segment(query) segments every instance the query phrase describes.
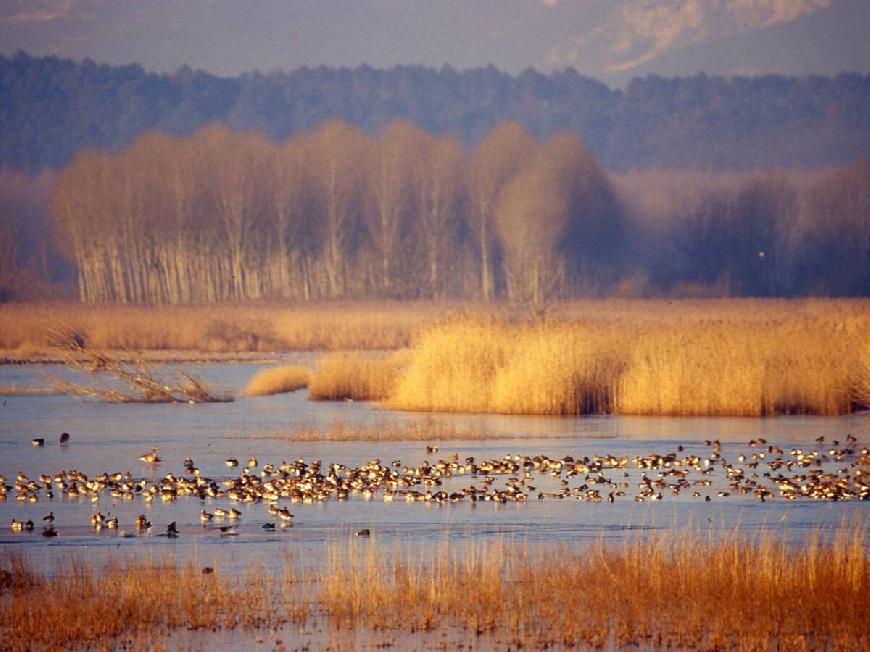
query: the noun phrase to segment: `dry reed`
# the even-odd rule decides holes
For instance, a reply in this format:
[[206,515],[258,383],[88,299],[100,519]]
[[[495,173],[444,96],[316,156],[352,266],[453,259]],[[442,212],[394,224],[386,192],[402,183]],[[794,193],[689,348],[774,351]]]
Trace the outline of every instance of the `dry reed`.
[[446,312],[453,310],[451,305],[425,303],[349,302],[336,303],[272,304],[217,304],[202,306],[184,306],[84,305],[72,303],[20,304],[0,304],[0,349],[24,357],[53,351],[51,330],[62,329],[78,333],[89,347],[104,349],[184,350],[218,353],[289,351],[394,349],[408,345],[414,333]]
[[5,650],[111,647],[122,637],[157,636],[175,629],[273,629],[286,624],[326,620],[340,629],[426,632],[458,627],[472,635],[488,634],[532,648],[565,645],[699,649],[809,650],[814,649],[852,650],[869,648],[870,575],[866,523],[860,518],[848,525],[845,521],[833,532],[814,532],[798,545],[790,545],[761,532],[703,533],[681,530],[619,544],[598,540],[582,547],[529,545],[500,541],[451,546],[447,541],[433,549],[381,550],[375,538],[362,547],[357,543],[331,545],[325,569],[306,577],[286,557],[281,571],[271,575],[259,568],[229,574],[216,567],[207,572],[194,562],[119,559],[88,563],[76,558],[58,561],[49,572],[36,571],[25,556],[9,552],[0,557],[0,626]]
[[354,400],[377,401],[385,399],[393,393],[400,374],[407,364],[408,353],[405,349],[386,356],[370,356],[364,357],[339,354],[327,357],[319,361],[309,384],[309,398],[313,400]]
[[311,370],[305,367],[294,365],[284,365],[282,366],[269,368],[259,371],[249,382],[242,393],[248,396],[264,396],[295,391],[309,386],[311,376]]
[[322,607],[338,626],[417,631],[457,625],[477,634],[494,632],[530,647],[561,645],[676,647],[682,649],[825,649],[844,650],[867,649],[870,639],[866,626],[870,613],[866,597],[870,582],[864,524],[842,525],[831,543],[823,543],[817,532],[799,547],[791,547],[768,536],[747,539],[735,533],[720,542],[709,536],[669,533],[663,537],[611,546],[601,542],[581,552],[566,546],[540,549],[497,543],[470,545],[456,550],[444,545],[428,558],[425,554],[381,555],[372,547],[361,553],[334,549],[321,594]]
[[257,567],[240,574],[226,574],[219,567],[206,570],[192,562],[181,563],[167,559],[116,559],[103,563],[95,563],[73,558],[58,562],[50,573],[36,572],[25,558],[8,552],[0,561],[5,579],[0,586],[0,628],[4,633],[2,647],[9,650],[52,649],[90,647],[111,648],[119,637],[147,633],[155,637],[174,629],[262,628],[275,626],[305,615],[292,600],[285,608],[275,600],[281,588],[279,581]]
[[604,413],[663,415],[707,415],[840,414],[869,407],[860,386],[863,351],[870,336],[869,302],[761,302],[732,300],[721,302],[634,302],[634,306],[665,307],[659,314],[599,312],[580,319],[566,317],[542,322],[513,322],[502,320],[464,319],[443,323],[422,334],[413,349],[410,362],[386,404],[396,409],[533,414],[581,414]]

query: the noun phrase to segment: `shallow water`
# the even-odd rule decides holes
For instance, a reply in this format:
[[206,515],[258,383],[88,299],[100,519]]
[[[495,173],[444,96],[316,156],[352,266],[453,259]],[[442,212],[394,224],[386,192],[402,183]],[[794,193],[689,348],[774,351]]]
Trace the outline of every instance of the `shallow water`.
[[[307,401],[305,392],[268,397],[240,398],[233,403],[155,405],[109,404],[60,395],[0,396],[0,472],[11,485],[19,471],[32,478],[72,468],[92,476],[101,472],[130,472],[137,478],[160,479],[168,473],[182,475],[184,458],[191,457],[206,477],[219,479],[239,476],[223,463],[227,457],[277,464],[302,458],[357,466],[373,458],[413,465],[449,456],[501,459],[507,454],[565,456],[668,454],[683,445],[685,454],[709,455],[704,439],[720,439],[724,458],[751,453],[748,440],[761,437],[786,449],[817,446],[813,440],[823,434],[828,442],[852,434],[863,444],[870,443],[870,416],[750,418],[660,418],[614,417],[566,418],[404,413],[387,411],[365,403],[328,403]],[[233,537],[221,533],[219,521],[203,527],[198,514],[230,501],[182,497],[170,503],[115,500],[105,493],[96,504],[85,498],[56,497],[34,503],[16,501],[12,492],[0,505],[0,546],[27,550],[35,559],[47,561],[73,553],[101,558],[108,554],[193,556],[205,563],[236,567],[254,563],[277,566],[288,549],[313,568],[322,563],[330,542],[374,547],[386,551],[409,547],[425,551],[441,544],[505,539],[532,543],[577,545],[603,537],[616,542],[682,526],[719,532],[762,529],[798,543],[815,529],[866,516],[866,503],[776,499],[761,503],[753,495],[718,497],[719,484],[704,492],[712,498],[708,503],[685,492],[658,501],[635,503],[630,492],[612,504],[570,500],[530,500],[524,503],[384,503],[378,494],[370,501],[354,495],[348,500],[289,505],[296,517],[291,527],[268,532],[260,526],[271,520],[263,504],[237,505],[243,515]],[[465,432],[483,432],[492,436],[485,440],[413,442],[292,442],[277,438],[299,427],[326,427],[335,424],[441,423]],[[185,367],[215,386],[237,392],[263,364],[204,364]],[[45,374],[63,373],[58,367],[0,367],[0,386],[43,384]],[[96,511],[120,517],[120,529],[95,532],[88,520]],[[40,536],[42,517],[51,510],[60,536],[50,539]],[[153,524],[150,535],[133,536],[135,515],[144,513]],[[8,525],[13,518],[37,523],[34,532],[12,533]],[[154,468],[137,458],[157,445],[162,463]],[[559,481],[546,475],[535,479],[539,491],[554,491]],[[171,521],[176,521],[182,536],[172,540],[160,535]],[[627,467],[625,480],[636,486],[641,471]],[[445,490],[469,485],[468,477],[445,482]],[[57,443],[60,432],[70,432],[72,441],[64,447]],[[364,527],[373,531],[370,539],[355,538],[354,533]],[[45,437],[45,448],[32,447],[33,437]],[[426,453],[426,443],[440,445],[438,454]]]

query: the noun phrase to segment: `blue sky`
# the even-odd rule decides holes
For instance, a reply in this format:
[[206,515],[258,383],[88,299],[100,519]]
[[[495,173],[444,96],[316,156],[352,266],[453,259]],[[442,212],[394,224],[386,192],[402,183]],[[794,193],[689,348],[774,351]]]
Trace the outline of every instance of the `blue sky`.
[[152,71],[173,71],[184,64],[221,75],[321,65],[390,67],[397,64],[452,65],[455,69],[491,65],[515,74],[529,66],[545,72],[569,67],[617,86],[637,75],[738,74],[833,74],[843,71],[870,73],[870,0],[507,0],[0,0],[0,53],[10,54],[16,51],[117,64],[138,63]]

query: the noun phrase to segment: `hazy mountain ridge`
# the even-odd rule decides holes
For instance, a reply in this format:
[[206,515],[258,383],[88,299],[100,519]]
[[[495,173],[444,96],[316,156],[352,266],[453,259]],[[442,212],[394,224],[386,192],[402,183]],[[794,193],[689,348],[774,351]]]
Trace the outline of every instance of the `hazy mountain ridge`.
[[279,140],[295,132],[312,129],[328,118],[339,118],[373,133],[397,118],[407,118],[432,133],[457,133],[467,145],[476,142],[497,123],[515,119],[541,139],[566,128],[578,132],[602,165],[615,169],[658,167],[700,167],[706,169],[748,169],[796,166],[817,167],[851,162],[870,154],[870,75],[844,74],[833,77],[788,77],[775,75],[727,78],[703,75],[669,79],[653,76],[634,80],[622,91],[570,70],[546,74],[529,70],[514,77],[491,67],[462,71],[405,66],[380,71],[364,65],[354,69],[321,67],[226,78],[184,68],[171,75],[148,73],[138,65],[112,66],[20,54],[0,58],[0,165],[30,172],[66,165],[79,150],[89,147],[121,147],[146,130],[159,129],[184,136],[212,122],[222,122],[235,129],[257,131]]

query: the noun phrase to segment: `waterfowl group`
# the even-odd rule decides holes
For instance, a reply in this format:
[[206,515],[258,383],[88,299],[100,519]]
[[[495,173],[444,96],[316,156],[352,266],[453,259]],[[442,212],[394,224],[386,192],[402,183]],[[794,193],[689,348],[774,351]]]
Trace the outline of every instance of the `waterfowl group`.
[[[52,500],[56,492],[69,499],[98,501],[108,495],[114,500],[173,501],[186,496],[217,502],[211,510],[201,509],[200,520],[205,527],[214,521],[233,521],[218,528],[222,534],[236,533],[234,523],[244,515],[241,510],[224,502],[252,505],[265,502],[264,515],[285,527],[296,517],[283,502],[308,504],[327,500],[370,499],[426,503],[431,505],[524,502],[528,500],[570,500],[612,504],[624,498],[639,502],[656,501],[683,494],[708,502],[742,495],[764,502],[774,499],[865,500],[870,496],[870,449],[856,449],[857,438],[849,434],[842,448],[837,439],[821,449],[795,448],[785,451],[761,438],[749,441],[749,450],[734,450],[733,463],[726,459],[723,445],[717,440],[705,440],[706,454],[689,454],[680,445],[675,452],[630,457],[609,455],[551,457],[544,455],[506,455],[499,459],[460,458],[458,453],[447,454],[444,459],[426,460],[418,466],[405,466],[398,459],[386,464],[375,458],[358,467],[300,459],[279,464],[261,464],[252,456],[236,477],[206,478],[188,457],[184,462],[184,473],[177,476],[170,473],[159,479],[136,478],[130,473],[113,472],[90,476],[74,470],[31,478],[20,472],[11,486],[0,475],[0,500],[5,500],[10,490],[18,501]],[[119,529],[118,518],[97,512],[90,519],[94,530]],[[32,531],[33,521],[12,520],[12,532]],[[147,532],[152,525],[144,515],[139,515],[135,523],[137,533]],[[152,465],[160,461],[156,447],[139,459]],[[42,518],[46,529],[54,532],[54,511]],[[167,526],[166,537],[176,538],[179,534],[175,521]],[[232,468],[239,466],[235,457],[225,461]],[[273,530],[276,523],[272,520],[262,527]],[[426,446],[427,454],[438,450],[437,446]],[[367,537],[368,528],[355,533]]]

